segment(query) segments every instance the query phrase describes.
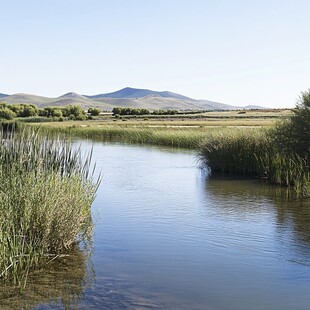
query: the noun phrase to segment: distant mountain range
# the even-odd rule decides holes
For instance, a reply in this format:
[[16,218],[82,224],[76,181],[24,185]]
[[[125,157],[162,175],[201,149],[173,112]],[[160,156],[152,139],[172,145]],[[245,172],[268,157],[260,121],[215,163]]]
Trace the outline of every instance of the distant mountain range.
[[249,106],[245,107],[233,106],[221,103],[205,100],[197,100],[175,93],[167,91],[162,91],[162,92],[145,89],[139,89],[127,87],[114,92],[89,96],[70,92],[56,98],[51,98],[21,93],[12,95],[0,94],[0,101],[9,104],[15,104],[19,103],[28,104],[34,104],[41,108],[48,106],[78,105],[85,109],[92,107],[98,107],[103,110],[110,111],[115,107],[146,108],[152,110],[166,109],[185,110],[224,110],[247,109],[261,109],[264,107],[254,106]]

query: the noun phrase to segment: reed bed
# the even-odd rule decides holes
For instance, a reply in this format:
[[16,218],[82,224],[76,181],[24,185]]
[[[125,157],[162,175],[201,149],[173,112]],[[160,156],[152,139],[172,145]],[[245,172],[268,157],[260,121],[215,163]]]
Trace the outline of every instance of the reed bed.
[[189,148],[197,149],[202,140],[209,134],[216,132],[218,132],[218,129],[210,128],[212,129],[194,128],[167,128],[165,127],[161,128],[125,126],[119,126],[115,125],[113,126],[91,127],[71,126],[63,127],[41,126],[41,132],[60,134],[67,134],[71,136],[94,139],[94,140],[109,141],[134,143],[145,144],[163,145],[167,146]]
[[199,157],[202,163],[209,167],[213,173],[223,173],[233,175],[241,175],[262,178],[270,183],[291,188],[301,195],[309,195],[310,191],[309,184],[309,162],[299,155],[294,153],[286,153],[279,147],[275,140],[274,134],[274,130],[269,128],[258,128],[240,127],[242,128],[220,127],[177,128],[171,127],[135,127],[132,125],[116,125],[93,126],[89,125],[57,126],[51,126],[46,124],[40,128],[49,133],[62,133],[74,136],[100,140],[146,144],[153,144],[177,147],[191,148],[199,150]]
[[13,283],[21,287],[26,284],[29,271],[62,255],[66,251],[79,242],[87,239],[91,230],[92,225],[90,209],[99,181],[94,182],[90,170],[91,153],[84,160],[78,150],[73,150],[69,144],[62,140],[39,136],[33,131],[27,131],[17,134],[13,131],[7,134],[2,131],[0,135],[0,278],[13,281]]
[[199,154],[200,160],[214,172],[235,175],[252,176],[262,178],[272,184],[291,188],[300,196],[310,196],[310,173],[309,166],[306,160],[294,153],[285,153],[276,147],[272,137],[267,130],[259,130],[261,131],[241,132],[233,132],[229,135],[219,135],[210,139],[206,139],[201,145]]
[[257,176],[260,172],[260,167],[256,157],[266,152],[268,143],[266,134],[261,130],[242,131],[232,131],[228,133],[221,133],[217,136],[213,136],[203,141],[200,146],[200,159],[205,165],[211,168],[212,172],[238,175]]

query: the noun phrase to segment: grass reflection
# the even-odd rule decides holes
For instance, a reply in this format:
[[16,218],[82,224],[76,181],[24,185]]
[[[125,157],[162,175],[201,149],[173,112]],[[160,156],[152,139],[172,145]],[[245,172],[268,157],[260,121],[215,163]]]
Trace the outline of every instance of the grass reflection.
[[90,251],[83,251],[77,246],[66,256],[50,263],[40,270],[36,270],[29,275],[27,286],[21,291],[19,287],[5,284],[0,287],[0,309],[33,309],[40,305],[45,304],[58,305],[65,309],[76,309],[78,304],[83,298],[83,291],[93,283],[95,274],[90,257]]
[[286,255],[289,253],[288,258],[310,266],[309,256],[310,257],[310,198],[298,198],[285,188],[273,187],[263,184],[257,180],[241,179],[238,180],[227,177],[221,177],[217,176],[205,180],[204,193],[207,201],[215,202],[217,203],[209,203],[207,207],[215,209],[214,211],[228,217],[233,217],[240,220],[249,217],[256,218],[260,215],[269,217],[270,224],[275,226],[275,236]]

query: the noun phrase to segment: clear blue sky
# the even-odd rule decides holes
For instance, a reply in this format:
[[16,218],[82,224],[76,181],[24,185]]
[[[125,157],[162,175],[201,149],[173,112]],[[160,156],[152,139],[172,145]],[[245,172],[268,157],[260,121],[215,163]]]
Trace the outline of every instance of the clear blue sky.
[[272,107],[288,107],[294,105],[299,94],[310,87],[310,0],[243,0],[54,0],[0,0],[0,92],[10,94],[21,92],[54,97],[70,91],[89,95],[114,91],[127,86],[157,90],[168,90],[198,99],[206,99],[236,105],[254,104]]

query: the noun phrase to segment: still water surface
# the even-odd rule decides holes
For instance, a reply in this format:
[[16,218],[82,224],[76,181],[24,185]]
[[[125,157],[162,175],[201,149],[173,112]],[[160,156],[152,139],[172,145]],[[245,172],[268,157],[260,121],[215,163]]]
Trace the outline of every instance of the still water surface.
[[[35,309],[64,309],[66,303],[76,309],[204,309],[209,310],[310,309],[310,201],[289,201],[273,188],[252,180],[234,180],[222,178],[210,178],[207,172],[198,168],[197,158],[194,152],[152,147],[87,142],[83,140],[81,149],[89,149],[94,146],[93,159],[104,176],[93,206],[95,226],[92,255],[90,260],[78,249],[73,257],[64,260],[43,274],[38,273],[29,280],[30,284],[24,296]],[[1,309],[20,306],[21,299],[16,301],[14,293],[6,293],[0,304]]]

